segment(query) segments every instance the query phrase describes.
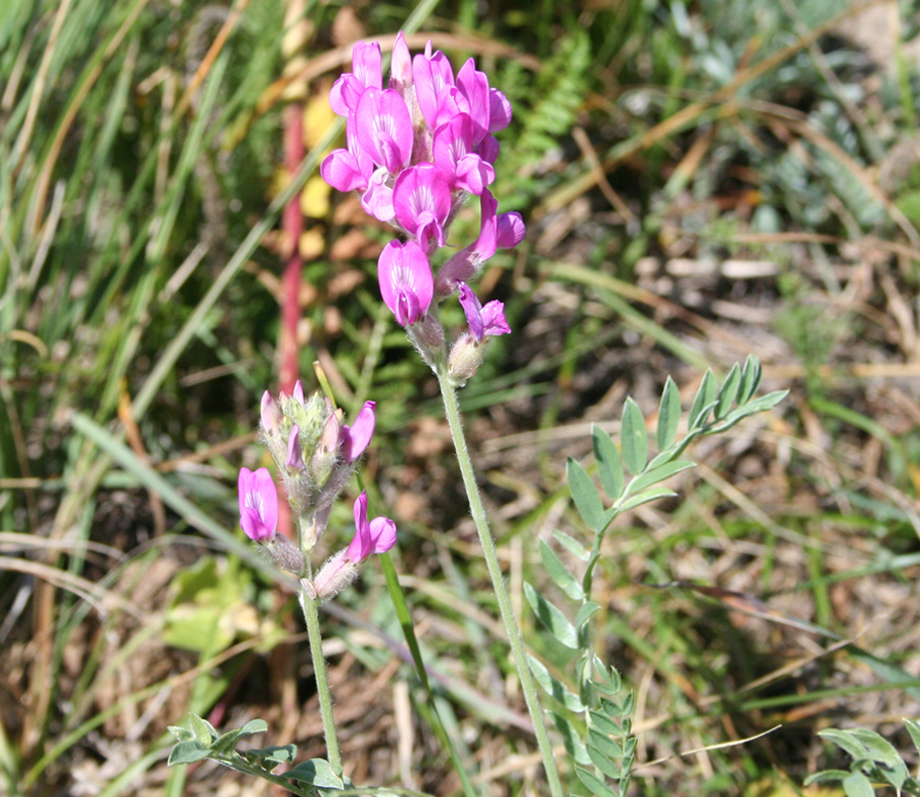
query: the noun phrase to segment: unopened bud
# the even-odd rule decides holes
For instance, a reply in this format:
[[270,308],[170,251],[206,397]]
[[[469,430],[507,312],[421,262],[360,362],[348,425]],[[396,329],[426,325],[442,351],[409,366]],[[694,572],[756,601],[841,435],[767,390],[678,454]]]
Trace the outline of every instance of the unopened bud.
[[346,551],[342,550],[332,556],[322,567],[314,579],[313,584],[317,597],[323,601],[331,599],[353,582],[358,573],[358,566],[345,556]]
[[412,332],[419,345],[430,352],[435,352],[439,350],[443,343],[444,337],[444,331],[442,325],[431,313],[427,313],[422,319],[411,327]]
[[302,572],[304,568],[304,556],[300,549],[289,539],[281,534],[277,534],[263,547],[276,565],[291,572],[298,573]]
[[300,471],[304,469],[304,463],[301,446],[299,441],[300,431],[299,427],[295,424],[292,428],[289,438],[287,452],[286,467],[293,470]]
[[261,405],[261,422],[263,430],[268,437],[272,437],[278,434],[280,425],[283,419],[283,413],[278,403],[272,396],[267,389],[262,396]]
[[474,375],[484,360],[484,346],[468,333],[463,333],[451,349],[448,362],[448,372],[455,385],[462,387],[470,377]]

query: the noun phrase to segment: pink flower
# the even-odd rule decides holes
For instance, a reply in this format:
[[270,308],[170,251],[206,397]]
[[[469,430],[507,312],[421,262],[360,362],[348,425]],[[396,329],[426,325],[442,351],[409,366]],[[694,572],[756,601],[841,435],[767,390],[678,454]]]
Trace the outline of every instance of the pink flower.
[[435,167],[429,163],[424,163],[405,170],[396,179],[393,190],[393,202],[396,220],[408,234],[414,237],[425,252],[430,252],[436,247],[443,247],[445,243],[444,225],[451,211],[451,193],[448,183]]
[[459,298],[469,325],[470,334],[480,343],[486,337],[510,333],[511,329],[506,320],[504,315],[502,302],[495,300],[489,302],[483,307],[473,291],[464,283],[459,284]]
[[342,444],[342,455],[347,462],[353,462],[360,458],[370,443],[375,427],[375,410],[376,402],[367,400],[360,411],[352,427],[343,424],[341,428]]
[[275,535],[277,526],[278,510],[277,492],[268,470],[262,467],[253,472],[244,467],[240,470],[238,482],[240,525],[248,537],[257,542],[270,541]]
[[377,165],[386,167],[390,173],[397,174],[409,163],[414,139],[414,132],[410,115],[404,100],[395,90],[369,88],[364,91],[357,106],[356,119],[356,129],[358,144]]
[[357,42],[353,49],[353,64],[354,74],[350,73],[343,74],[335,83],[330,93],[330,105],[336,114],[346,117],[355,111],[365,88],[382,89],[381,49],[378,43]]
[[431,55],[431,44],[429,40],[424,55],[416,55],[412,61],[414,83],[420,111],[429,128],[433,130],[446,121],[458,110],[450,90],[454,85],[454,78],[452,68],[448,59],[440,50]]
[[476,195],[481,195],[484,187],[495,180],[494,168],[473,151],[474,123],[469,114],[460,113],[435,131],[433,141],[433,155],[435,167],[447,181],[451,189],[458,188]]
[[404,327],[421,320],[427,312],[433,297],[433,279],[430,266],[424,252],[415,242],[410,241],[403,245],[397,241],[391,241],[383,250],[378,260],[378,278],[383,301],[396,317],[398,323]]
[[345,557],[350,561],[357,564],[363,561],[372,554],[379,554],[390,550],[396,542],[397,529],[395,524],[392,520],[382,517],[375,518],[369,524],[367,518],[367,499],[366,492],[362,492],[354,504],[354,513],[356,528],[355,536],[345,552]]

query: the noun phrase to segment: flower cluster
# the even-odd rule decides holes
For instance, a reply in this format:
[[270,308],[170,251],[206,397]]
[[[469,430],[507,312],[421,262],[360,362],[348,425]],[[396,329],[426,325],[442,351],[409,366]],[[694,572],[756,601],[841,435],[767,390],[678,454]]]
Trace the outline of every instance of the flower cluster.
[[[305,569],[304,553],[311,551],[327,527],[332,506],[369,444],[375,428],[375,402],[365,403],[351,426],[345,424],[342,411],[334,408],[329,400],[318,393],[306,398],[299,380],[290,396],[282,393],[277,400],[266,390],[261,403],[261,433],[282,478],[289,504],[298,523],[300,547],[277,532],[278,500],[276,487],[266,467],[253,471],[242,467],[239,476],[240,525],[247,536],[261,545],[278,565],[299,574]],[[390,519],[378,518],[367,524],[367,496],[363,492],[355,505],[356,535],[349,548],[333,556],[316,577],[314,593],[324,599],[331,597],[354,578],[359,564],[371,554],[389,550],[395,542],[396,526]]]
[[[432,302],[459,292],[470,329],[455,345],[450,360],[451,373],[460,384],[474,372],[482,356],[478,350],[487,337],[509,332],[501,302],[489,302],[483,309],[467,284],[499,248],[514,248],[523,238],[525,229],[519,213],[497,214],[497,203],[488,188],[495,178],[494,164],[500,148],[493,134],[509,125],[512,114],[508,100],[469,59],[455,75],[447,56],[427,45],[424,54],[411,55],[401,32],[395,40],[388,88],[383,87],[380,46],[359,41],[353,49],[353,72],[340,76],[330,94],[331,109],[347,119],[346,148],[333,151],[321,164],[322,177],[337,190],[359,192],[365,212],[396,227],[407,240],[387,243],[378,260],[378,278],[383,301],[414,340],[423,356],[431,363],[443,346],[443,329],[431,312]],[[429,259],[437,249],[445,247],[449,225],[470,195],[480,197],[481,219],[478,239],[449,258],[434,277]],[[485,324],[479,311],[486,312],[491,321]],[[463,300],[464,290],[473,300]]]

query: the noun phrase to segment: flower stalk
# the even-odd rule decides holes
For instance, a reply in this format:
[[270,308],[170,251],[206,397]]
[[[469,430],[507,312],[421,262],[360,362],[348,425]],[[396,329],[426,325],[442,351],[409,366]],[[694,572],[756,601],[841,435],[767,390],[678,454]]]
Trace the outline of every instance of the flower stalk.
[[302,583],[299,599],[307,629],[316,686],[324,732],[328,761],[338,776],[342,774],[342,766],[332,707],[332,698],[327,676],[327,670],[322,648],[322,640],[318,609],[321,601],[307,594],[312,590],[308,582]]
[[489,525],[487,516],[476,481],[474,468],[465,437],[456,389],[443,358],[438,361],[436,372],[448,422],[470,508],[471,515],[479,537],[485,561],[493,586],[512,652],[513,660],[533,725],[551,794],[555,797],[563,797],[563,791],[536,686],[527,663],[522,635],[514,614],[510,597],[504,583],[504,579]]

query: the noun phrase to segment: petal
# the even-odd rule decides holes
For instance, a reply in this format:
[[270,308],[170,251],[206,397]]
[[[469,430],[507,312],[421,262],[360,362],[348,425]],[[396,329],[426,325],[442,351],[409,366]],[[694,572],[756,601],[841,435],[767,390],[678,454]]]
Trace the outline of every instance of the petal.
[[367,188],[368,182],[366,178],[362,173],[358,160],[352,153],[345,149],[336,149],[325,158],[320,167],[321,175],[324,181],[337,190],[344,192],[355,190],[363,190]]
[[431,130],[437,129],[440,110],[447,88],[454,85],[453,73],[449,61],[441,51],[437,51],[434,55],[427,55],[428,47],[425,55],[417,55],[412,59],[413,75],[419,107],[426,122]]
[[503,303],[497,300],[493,300],[486,303],[482,310],[481,316],[483,327],[483,336],[494,336],[511,333],[511,329],[506,320],[503,309],[504,307]]
[[496,244],[498,248],[509,249],[518,245],[523,239],[526,232],[526,228],[520,214],[516,212],[509,212],[497,217]]
[[484,328],[482,316],[482,307],[479,300],[469,286],[464,283],[460,283],[459,288],[459,299],[468,323],[471,334],[479,341],[483,340],[484,332]]
[[368,214],[381,221],[388,223],[394,219],[395,213],[393,202],[393,189],[385,183],[390,176],[386,168],[382,167],[375,171],[368,182],[367,189],[361,199],[362,206]]
[[354,45],[352,63],[355,76],[363,86],[373,88],[382,89],[381,49],[379,43],[371,43],[360,41]]
[[476,129],[476,137],[474,143],[480,142],[489,130],[491,107],[490,91],[487,76],[482,72],[476,70],[474,61],[471,57],[459,71],[457,77],[457,86],[467,101],[469,108],[468,112]]
[[370,536],[373,547],[372,552],[378,554],[389,551],[395,544],[397,536],[397,528],[395,522],[387,518],[379,517],[370,522]]
[[366,491],[363,491],[354,503],[354,514],[356,530],[355,536],[346,550],[346,557],[353,562],[360,562],[369,555],[372,548],[372,541],[370,535],[370,529],[367,519],[367,498]]
[[405,86],[412,82],[412,61],[405,37],[401,31],[397,35],[392,52],[391,65],[391,83],[394,82],[398,85]]
[[291,430],[288,442],[286,465],[289,468],[301,470],[305,467],[299,437],[300,430],[298,425],[295,424]]
[[342,454],[346,461],[352,462],[358,459],[368,447],[375,428],[375,409],[376,403],[372,401],[366,401],[356,419],[354,425],[350,427],[346,425],[342,425]]
[[502,92],[495,88],[489,88],[490,120],[488,129],[491,134],[505,128],[510,124],[512,117],[512,110],[511,105],[507,98]]
[[474,259],[480,264],[495,254],[497,243],[497,217],[496,213],[498,204],[488,189],[484,189],[481,196],[481,225],[480,234],[473,247],[474,251]]
[[408,163],[411,155],[414,136],[410,115],[404,100],[396,91],[390,89],[384,90],[369,88],[364,91],[358,104],[356,116],[356,130],[358,142],[363,150],[369,154],[377,165],[384,166],[392,173],[397,173]]
[[261,424],[266,434],[270,435],[276,432],[279,428],[280,424],[283,419],[283,415],[280,406],[268,390],[263,393],[261,403],[260,412]]

